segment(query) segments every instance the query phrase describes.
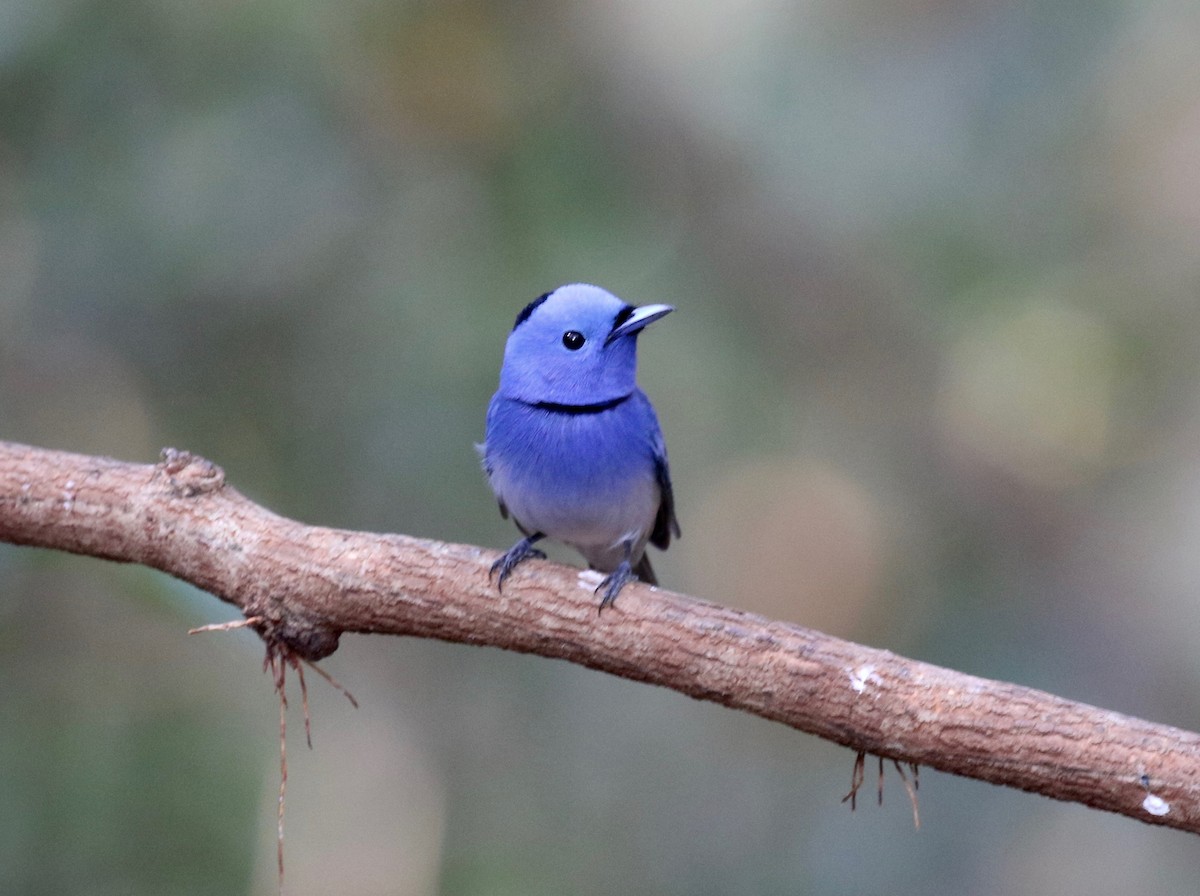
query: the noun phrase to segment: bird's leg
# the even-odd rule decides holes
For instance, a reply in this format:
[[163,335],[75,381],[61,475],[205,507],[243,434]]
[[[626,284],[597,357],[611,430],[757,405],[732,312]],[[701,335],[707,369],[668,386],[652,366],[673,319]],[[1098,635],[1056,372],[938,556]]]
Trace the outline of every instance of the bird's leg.
[[631,581],[636,581],[638,577],[631,562],[632,544],[626,541],[625,546],[625,559],[610,573],[605,577],[597,587],[594,593],[599,593],[603,590],[604,594],[598,609],[598,614],[602,612],[607,606],[611,606],[625,585]]
[[545,537],[542,532],[535,532],[518,542],[489,568],[489,580],[494,576],[498,575],[497,588],[502,592],[503,583],[515,568],[524,561],[531,558],[546,559],[546,554],[542,551],[533,547],[535,543]]

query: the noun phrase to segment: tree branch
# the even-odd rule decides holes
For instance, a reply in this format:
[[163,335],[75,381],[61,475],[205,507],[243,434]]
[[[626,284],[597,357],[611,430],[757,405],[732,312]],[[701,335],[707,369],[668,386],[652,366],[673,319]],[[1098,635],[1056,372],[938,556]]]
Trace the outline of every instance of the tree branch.
[[565,660],[750,712],[855,749],[1126,815],[1142,821],[1200,833],[1200,736],[1011,684],[982,679],[830,637],[811,630],[634,583],[623,591],[617,605],[598,618],[593,576],[555,564],[529,564],[500,595],[487,576],[495,553],[469,546],[303,525],[269,512],[225,484],[222,470],[205,460],[167,448],[159,465],[139,465],[0,442],[0,540],[151,566],[203,588],[261,621],[254,626],[269,646],[313,661],[334,652],[341,632],[373,632],[483,644]]

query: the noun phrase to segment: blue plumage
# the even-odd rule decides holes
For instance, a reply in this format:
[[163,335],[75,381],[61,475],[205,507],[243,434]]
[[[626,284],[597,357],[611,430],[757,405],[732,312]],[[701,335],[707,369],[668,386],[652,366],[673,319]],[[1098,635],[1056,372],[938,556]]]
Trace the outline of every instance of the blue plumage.
[[525,537],[491,567],[500,588],[516,566],[527,558],[546,556],[533,545],[545,536],[577,548],[591,567],[609,574],[596,590],[605,592],[599,609],[611,604],[627,582],[635,578],[657,585],[645,548],[648,542],[664,550],[680,531],[676,518],[665,444],[653,406],[636,384],[636,338],[642,328],[673,310],[667,305],[630,306],[597,286],[571,283],[541,297],[521,311],[507,340],[499,387],[488,408],[486,441],[481,447],[485,472],[505,517],[511,516]]

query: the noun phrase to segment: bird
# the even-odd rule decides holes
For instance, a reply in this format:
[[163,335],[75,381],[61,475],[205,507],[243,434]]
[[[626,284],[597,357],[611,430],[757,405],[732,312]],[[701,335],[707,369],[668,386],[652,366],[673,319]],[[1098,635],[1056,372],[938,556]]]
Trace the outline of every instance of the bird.
[[646,553],[647,542],[663,550],[680,535],[664,437],[653,405],[636,383],[636,339],[645,327],[675,310],[665,303],[634,307],[594,284],[571,283],[541,295],[520,311],[506,341],[498,387],[487,408],[485,441],[479,446],[483,468],[504,519],[511,517],[524,537],[490,567],[489,578],[496,577],[498,591],[521,562],[547,556],[533,545],[546,538],[574,547],[592,568],[607,574],[594,592],[603,594],[598,613],[612,605],[625,585],[636,579],[656,586],[658,582]]

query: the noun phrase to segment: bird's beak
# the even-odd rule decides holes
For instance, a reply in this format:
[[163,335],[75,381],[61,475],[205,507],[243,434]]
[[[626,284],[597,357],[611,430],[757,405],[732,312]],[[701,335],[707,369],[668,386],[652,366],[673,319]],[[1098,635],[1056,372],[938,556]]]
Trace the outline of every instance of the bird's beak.
[[612,331],[605,341],[606,346],[619,338],[637,333],[646,326],[676,309],[671,306],[662,304],[654,304],[636,307],[633,314]]

